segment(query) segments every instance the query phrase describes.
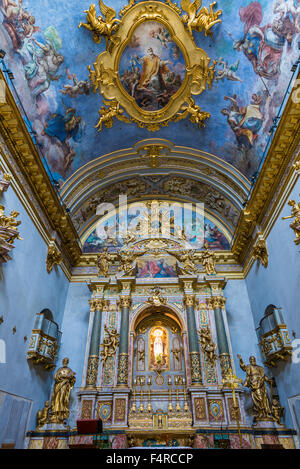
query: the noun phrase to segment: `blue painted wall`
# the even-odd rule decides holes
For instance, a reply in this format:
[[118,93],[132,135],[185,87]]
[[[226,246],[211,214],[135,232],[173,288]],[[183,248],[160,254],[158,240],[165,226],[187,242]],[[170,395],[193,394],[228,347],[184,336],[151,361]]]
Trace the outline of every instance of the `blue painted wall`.
[[90,311],[89,301],[91,297],[91,293],[85,283],[71,283],[69,288],[62,325],[63,333],[61,347],[59,352],[58,363],[60,365],[64,357],[70,358],[69,366],[76,374],[76,383],[71,393],[70,406],[70,413],[69,424],[72,429],[76,424],[76,404],[77,406],[76,396],[77,390],[81,387],[83,370],[88,330]]
[[[14,394],[33,401],[31,415],[28,428],[34,430],[36,411],[44,405],[44,401],[48,399],[53,373],[44,371],[42,367],[33,365],[27,361],[26,356],[32,329],[34,325],[35,315],[45,308],[50,309],[56,322],[61,326],[69,282],[60,268],[55,268],[49,275],[46,270],[47,247],[12,188],[9,188],[7,192],[0,196],[0,203],[4,205],[6,209],[5,213],[15,210],[20,211],[19,219],[23,222],[18,228],[23,241],[16,240],[12,256],[12,260],[0,266],[0,316],[4,317],[4,321],[0,326],[0,339],[4,339],[6,346],[6,363],[0,363],[0,390]],[[14,335],[12,329],[16,326],[16,332]],[[28,338],[27,342],[24,341],[24,335]]]
[[[290,215],[290,207],[286,203],[267,240],[267,246],[269,254],[269,263],[266,269],[260,265],[254,264],[246,280],[251,307],[252,308],[255,327],[259,327],[259,321],[263,317],[265,309],[270,303],[283,308],[283,314],[292,340],[292,331],[295,331],[296,339],[300,338],[299,292],[300,284],[300,258],[299,247],[294,244],[294,233],[289,226],[292,220],[281,220],[282,217]],[[292,396],[300,394],[300,363],[292,363],[291,361],[282,365],[277,368],[272,368],[272,372],[276,380],[281,401],[281,405],[286,406],[286,422],[287,426],[292,426],[291,416],[288,407],[287,399]],[[287,200],[293,199],[299,201],[300,184],[299,179]]]

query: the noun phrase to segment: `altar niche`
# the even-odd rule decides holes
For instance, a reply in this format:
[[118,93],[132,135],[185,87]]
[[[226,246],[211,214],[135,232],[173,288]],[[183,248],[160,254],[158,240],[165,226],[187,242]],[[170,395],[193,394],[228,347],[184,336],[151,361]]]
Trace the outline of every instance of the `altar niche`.
[[170,388],[170,383],[185,383],[184,350],[182,332],[181,326],[177,318],[171,316],[173,314],[165,309],[158,309],[151,307],[142,313],[135,327],[135,335],[133,347],[133,384],[137,386],[145,386],[145,390],[149,385],[152,391],[161,389],[165,391]]
[[169,370],[169,349],[168,332],[166,328],[159,325],[153,327],[149,332],[149,336],[148,340],[149,344],[149,370],[158,370],[162,371],[165,370]]

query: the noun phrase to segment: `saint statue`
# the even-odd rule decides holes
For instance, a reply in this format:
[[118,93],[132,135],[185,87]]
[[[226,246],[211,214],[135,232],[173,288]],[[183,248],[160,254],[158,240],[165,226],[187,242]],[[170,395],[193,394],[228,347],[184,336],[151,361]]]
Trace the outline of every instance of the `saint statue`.
[[156,361],[160,360],[163,354],[163,347],[162,340],[161,335],[162,337],[162,331],[157,330],[155,334],[154,347],[154,356],[156,360]]
[[63,367],[59,368],[56,372],[54,377],[55,381],[51,401],[51,417],[50,419],[51,423],[64,423],[69,416],[69,407],[70,393],[76,381],[75,374],[68,366],[69,360],[68,358],[64,358],[62,364],[63,362]]
[[251,389],[251,394],[254,406],[253,408],[254,416],[257,421],[262,420],[272,420],[271,410],[267,391],[265,382],[272,384],[272,380],[268,378],[265,374],[264,368],[256,364],[256,360],[254,356],[249,357],[250,365],[245,365],[240,355],[238,355],[240,362],[240,368],[247,373],[246,379],[243,385]]
[[206,241],[204,244],[205,250],[201,255],[203,266],[207,275],[209,275],[216,274],[215,266],[216,262],[216,257],[213,251],[209,249],[209,245]]
[[138,89],[143,89],[148,87],[152,88],[158,92],[161,92],[165,87],[162,76],[168,72],[167,63],[169,63],[168,61],[162,62],[158,56],[154,52],[152,48],[150,47],[147,52],[149,54],[141,59],[137,56],[135,56],[135,60],[136,60],[143,65],[142,73],[138,85]]
[[112,254],[108,253],[108,248],[104,246],[102,254],[98,254],[97,260],[98,274],[100,276],[107,277],[108,275],[110,263],[112,262]]

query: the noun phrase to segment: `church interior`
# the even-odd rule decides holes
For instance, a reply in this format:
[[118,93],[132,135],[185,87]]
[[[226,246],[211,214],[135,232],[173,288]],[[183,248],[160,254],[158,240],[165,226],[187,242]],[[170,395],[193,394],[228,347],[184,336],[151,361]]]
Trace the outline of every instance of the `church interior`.
[[300,6],[297,0],[164,0],[100,0],[92,4],[90,0],[0,0],[0,449],[116,449],[133,448],[262,449],[299,449],[300,427],[300,253],[300,165],[299,146],[300,124]]

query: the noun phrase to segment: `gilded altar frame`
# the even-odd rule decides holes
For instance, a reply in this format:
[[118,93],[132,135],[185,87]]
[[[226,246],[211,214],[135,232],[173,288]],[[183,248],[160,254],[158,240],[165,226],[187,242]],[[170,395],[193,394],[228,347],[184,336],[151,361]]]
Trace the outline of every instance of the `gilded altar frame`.
[[[104,104],[108,108],[102,107],[99,111],[100,119],[96,127],[101,131],[103,124],[107,127],[112,127],[114,118],[129,123],[137,123],[139,127],[145,127],[151,131],[156,131],[162,126],[167,126],[170,121],[178,121],[189,116],[191,122],[198,124],[200,128],[205,126],[205,120],[210,117],[210,113],[202,111],[195,103],[191,95],[199,95],[213,84],[215,60],[210,64],[211,60],[203,49],[196,47],[192,34],[190,35],[180,15],[180,9],[170,2],[166,4],[158,1],[146,1],[127,7],[116,32],[112,37],[113,39],[107,45],[106,50],[99,55],[93,67],[89,66],[90,78],[94,86],[94,91],[102,95]],[[166,27],[172,39],[182,52],[186,66],[185,77],[183,83],[164,108],[154,111],[146,111],[140,108],[132,97],[124,89],[119,77],[119,66],[122,55],[131,40],[135,30],[146,21],[157,21]]]

